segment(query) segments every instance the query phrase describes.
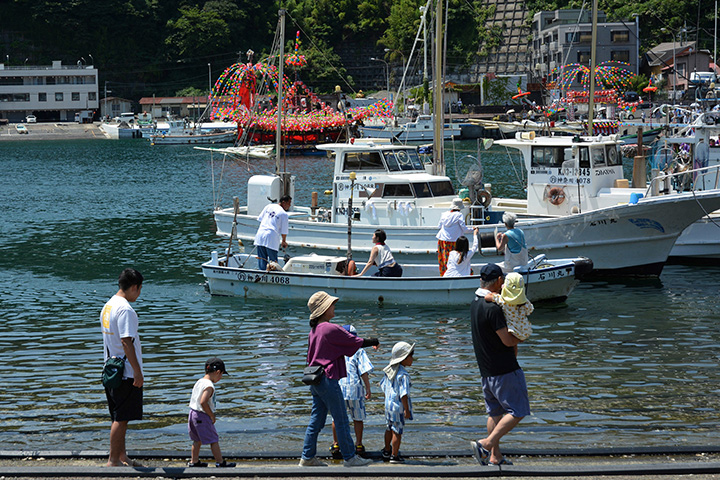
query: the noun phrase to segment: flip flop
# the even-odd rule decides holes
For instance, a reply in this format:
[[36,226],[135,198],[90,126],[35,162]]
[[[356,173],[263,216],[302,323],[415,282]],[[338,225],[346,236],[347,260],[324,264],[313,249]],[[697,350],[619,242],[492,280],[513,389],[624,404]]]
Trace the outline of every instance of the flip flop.
[[473,452],[473,454],[477,461],[482,465],[488,465],[488,460],[490,456],[490,452],[481,445],[479,441],[471,441],[471,445]]
[[491,462],[491,464],[496,465],[513,465],[513,462],[504,458],[497,462],[498,463]]

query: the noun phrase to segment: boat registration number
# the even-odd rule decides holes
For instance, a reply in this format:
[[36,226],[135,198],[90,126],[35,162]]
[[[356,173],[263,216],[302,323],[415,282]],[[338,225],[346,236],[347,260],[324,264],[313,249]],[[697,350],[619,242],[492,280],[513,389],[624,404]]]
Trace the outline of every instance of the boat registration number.
[[237,274],[238,281],[244,282],[255,283],[267,283],[284,285],[288,285],[292,282],[289,276],[276,275],[247,273],[242,272]]

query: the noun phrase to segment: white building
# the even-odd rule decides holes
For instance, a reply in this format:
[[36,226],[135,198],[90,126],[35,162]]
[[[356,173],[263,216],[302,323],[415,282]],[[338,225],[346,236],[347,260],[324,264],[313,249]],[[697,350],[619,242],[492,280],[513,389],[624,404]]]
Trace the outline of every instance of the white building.
[[[561,68],[565,64],[580,64],[590,67],[592,31],[591,10],[566,9],[562,10],[538,12],[534,15],[532,25],[532,61],[537,75],[551,80],[553,70]],[[607,22],[605,12],[598,12],[596,64],[609,61],[616,62],[616,65],[625,64],[624,68],[633,73],[638,74],[638,20],[630,21]],[[573,88],[579,87],[578,78],[573,83]]]
[[98,71],[93,66],[80,64],[71,66],[62,65],[61,61],[53,61],[52,66],[10,66],[0,63],[0,118],[6,118],[13,122],[22,122],[28,114],[35,115],[39,121],[75,121],[75,113],[84,110],[97,110],[99,105],[98,100]]

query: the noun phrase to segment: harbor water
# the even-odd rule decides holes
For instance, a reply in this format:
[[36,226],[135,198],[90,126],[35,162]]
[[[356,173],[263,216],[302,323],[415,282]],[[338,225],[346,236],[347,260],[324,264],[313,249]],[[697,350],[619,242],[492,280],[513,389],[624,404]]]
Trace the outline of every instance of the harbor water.
[[[223,357],[230,373],[218,386],[218,426],[223,450],[300,452],[312,398],[300,380],[309,330],[305,302],[257,301],[209,296],[199,265],[228,243],[214,235],[213,204],[230,205],[234,194],[244,203],[248,166],[234,164],[222,169],[222,157],[183,146],[152,147],[142,140],[111,141],[0,142],[0,439],[3,450],[107,449],[109,422],[100,376],[103,355],[98,315],[105,301],[116,292],[118,272],[129,265],[141,271],[147,280],[135,307],[139,315],[145,370],[145,420],[131,423],[127,446],[141,450],[190,448],[185,423],[190,392],[208,356]],[[507,448],[702,445],[720,444],[720,266],[667,266],[660,279],[583,282],[565,303],[538,306],[531,317],[535,334],[519,348],[519,359],[527,374],[532,412],[504,441]],[[336,322],[353,324],[361,336],[380,337],[380,350],[367,349],[375,368],[364,443],[369,450],[382,447],[383,401],[378,384],[394,343],[401,340],[417,342],[417,358],[410,370],[415,419],[407,424],[402,448],[429,450],[465,449],[468,440],[481,436],[486,422],[478,371],[470,339],[468,303],[431,308],[337,304]],[[297,175],[296,203],[309,204],[312,189],[321,193],[321,206],[330,204],[321,192],[330,187],[332,163],[324,156],[289,158],[287,168]],[[495,146],[482,154],[485,177],[502,196],[522,196],[513,165],[503,150]],[[448,145],[448,175],[463,177],[476,150],[474,141]],[[274,170],[273,161],[253,162],[252,172]],[[328,428],[322,433],[320,448],[332,441]]]

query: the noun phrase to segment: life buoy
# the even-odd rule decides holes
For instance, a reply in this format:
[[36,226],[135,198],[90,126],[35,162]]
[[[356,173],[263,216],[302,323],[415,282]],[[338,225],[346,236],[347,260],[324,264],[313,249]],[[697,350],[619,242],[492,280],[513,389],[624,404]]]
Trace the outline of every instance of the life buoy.
[[478,201],[486,208],[490,206],[492,200],[492,196],[490,192],[484,189],[478,192]]
[[563,187],[555,186],[551,186],[547,185],[545,190],[545,194],[544,196],[551,204],[556,206],[561,204],[565,201],[566,197],[565,192]]

